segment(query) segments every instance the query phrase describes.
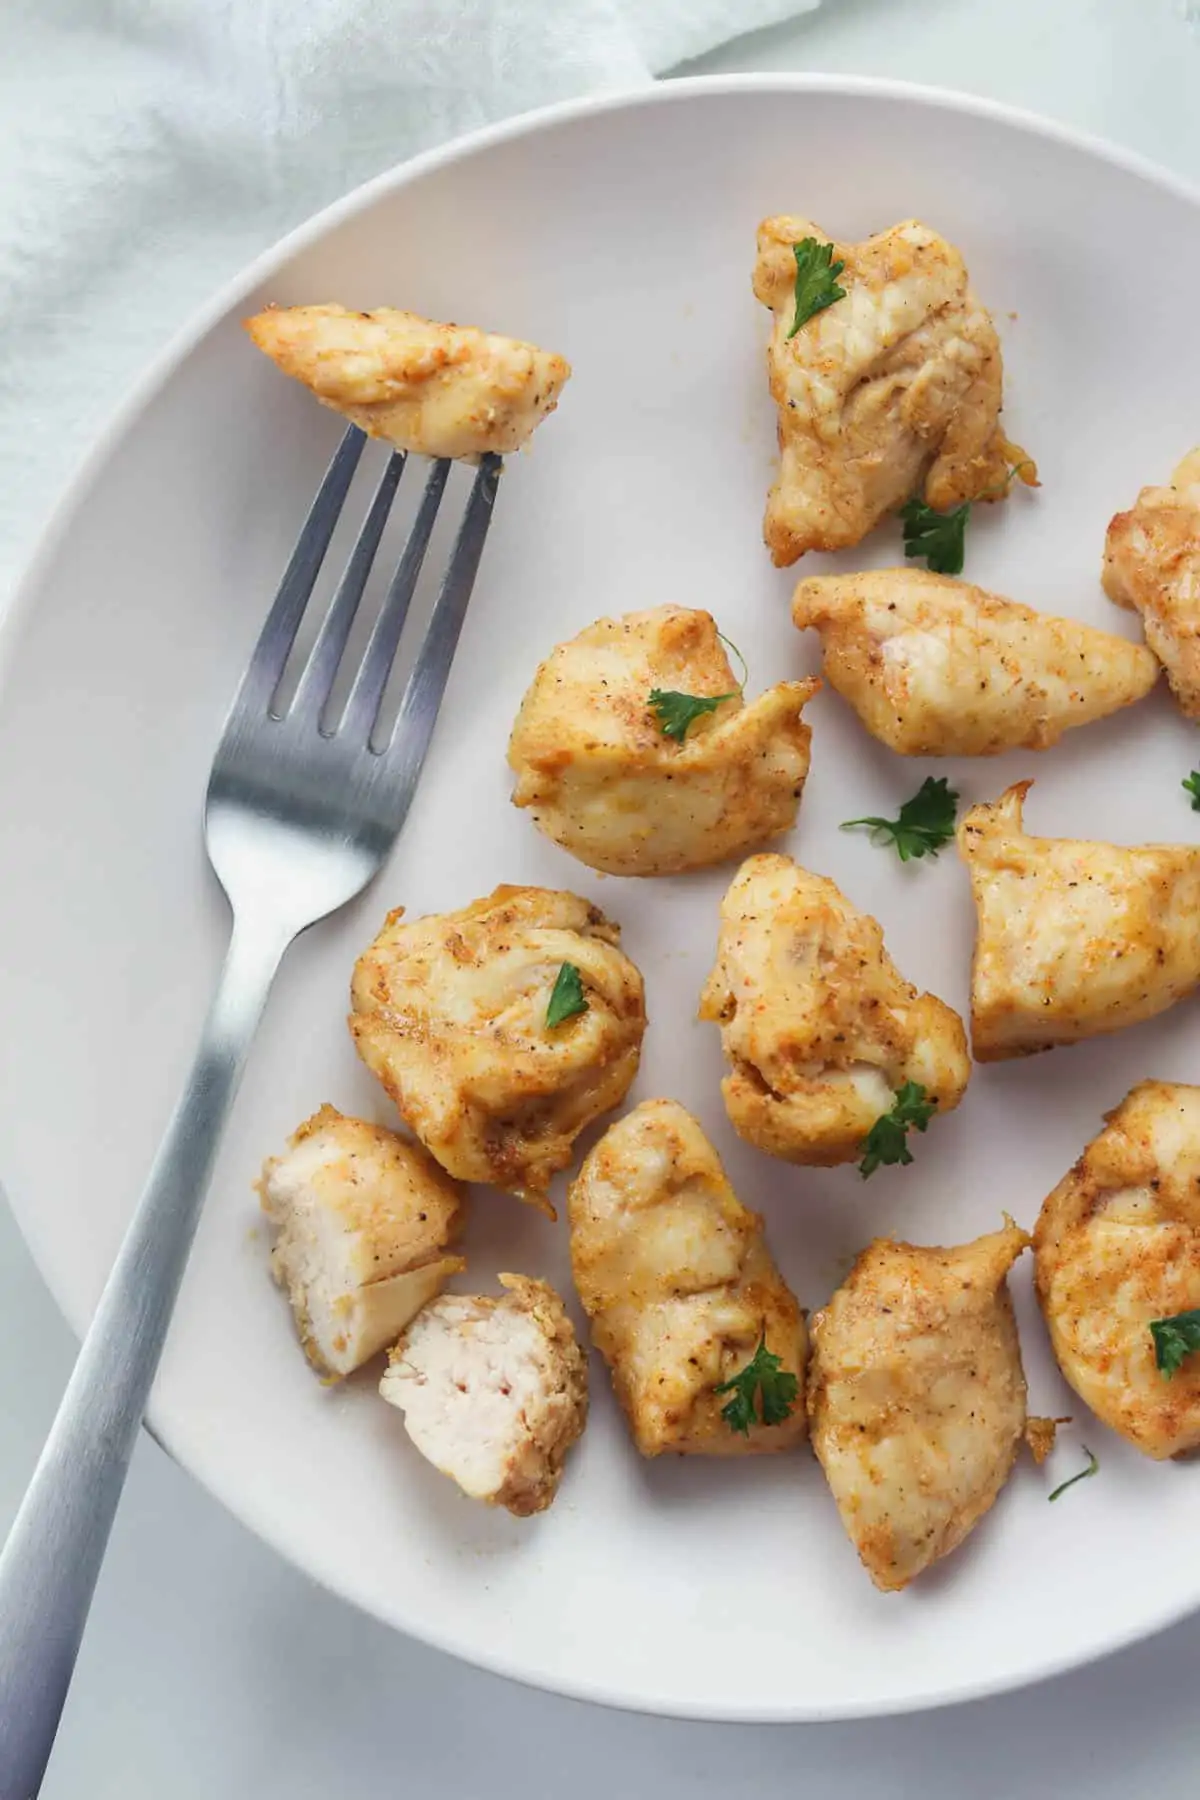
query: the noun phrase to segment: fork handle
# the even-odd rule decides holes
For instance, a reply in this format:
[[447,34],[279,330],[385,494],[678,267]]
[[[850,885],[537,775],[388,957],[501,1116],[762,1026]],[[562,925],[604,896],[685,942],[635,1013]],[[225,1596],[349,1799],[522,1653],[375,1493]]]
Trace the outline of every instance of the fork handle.
[[269,989],[291,933],[237,921],[193,1066],[98,1304],[60,1407],[0,1560],[0,1800],[31,1800],[39,1791],[64,1705],[98,1574],[226,1120]]

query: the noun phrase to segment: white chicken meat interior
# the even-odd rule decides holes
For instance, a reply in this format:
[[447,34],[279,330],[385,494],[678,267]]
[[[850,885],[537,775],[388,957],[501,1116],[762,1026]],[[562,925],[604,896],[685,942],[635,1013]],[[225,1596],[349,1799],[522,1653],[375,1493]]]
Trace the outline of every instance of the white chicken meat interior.
[[262,1207],[276,1230],[271,1265],[277,1281],[287,1292],[303,1347],[316,1368],[327,1376],[345,1376],[391,1343],[416,1313],[465,1263],[461,1257],[441,1254],[460,1231],[462,1192],[424,1149],[379,1126],[345,1116],[327,1104],[295,1131],[284,1154],[266,1161],[258,1184]]

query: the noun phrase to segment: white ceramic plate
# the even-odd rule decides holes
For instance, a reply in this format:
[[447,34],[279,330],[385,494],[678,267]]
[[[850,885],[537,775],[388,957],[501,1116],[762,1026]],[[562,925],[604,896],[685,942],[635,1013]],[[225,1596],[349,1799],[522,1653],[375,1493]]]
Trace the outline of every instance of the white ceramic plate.
[[[272,1001],[227,1141],[154,1400],[153,1424],[167,1446],[242,1518],[315,1577],[401,1628],[482,1665],[576,1695],[671,1713],[746,1719],[838,1718],[939,1704],[1044,1676],[1154,1629],[1200,1602],[1196,1469],[1152,1466],[1085,1419],[1040,1473],[1024,1465],[965,1549],[903,1596],[879,1596],[859,1567],[809,1455],[736,1463],[637,1460],[597,1364],[591,1425],[551,1513],[526,1523],[470,1505],[418,1458],[368,1379],[328,1392],[309,1373],[272,1286],[250,1186],[260,1163],[321,1100],[387,1117],[342,1025],[351,963],[390,907],[448,909],[507,881],[571,886],[613,914],[647,979],[651,1023],[635,1097],[672,1094],[701,1115],[805,1305],[821,1304],[872,1234],[952,1243],[998,1225],[1003,1207],[1031,1226],[1041,1199],[1135,1079],[1195,1075],[1195,1006],[1091,1046],[979,1071],[962,1108],[918,1141],[914,1167],[859,1175],[789,1169],[738,1144],[721,1113],[717,1032],[692,1021],[729,869],[650,883],[598,878],[550,845],[507,803],[506,732],[537,659],[596,616],[671,600],[709,608],[745,650],[754,689],[814,665],[787,618],[792,575],[772,570],[758,536],[775,429],[761,373],[767,318],[749,294],[755,225],[764,213],[801,210],[848,238],[918,213],[960,244],[1006,341],[1010,431],[1036,455],[1046,484],[972,525],[968,574],[1033,604],[1132,632],[1099,592],[1097,568],[1106,521],[1200,436],[1191,376],[1200,263],[1197,201],[1160,174],[1067,134],[977,103],[868,82],[776,77],[673,84],[634,99],[564,108],[482,136],[386,176],[317,219],[246,274],[164,358],[77,482],[25,587],[0,716],[0,1168],[39,1264],[75,1328],[85,1325],[187,1062],[226,935],[226,911],[200,846],[200,797],[225,709],[339,425],[253,351],[236,320],[266,300],[394,303],[523,335],[567,353],[577,369],[560,411],[506,474],[495,526],[419,797],[391,865],[363,900],[296,946]],[[814,764],[791,849],[880,916],[901,969],[963,1009],[972,929],[967,881],[953,854],[904,870],[838,821],[894,808],[931,769],[876,747],[833,695],[813,704]],[[1160,695],[1046,754],[944,766],[970,800],[1033,773],[1032,829],[1133,841],[1197,836],[1179,781],[1196,762],[1196,738]],[[467,1246],[474,1283],[514,1267],[568,1282],[565,1231],[501,1195],[478,1195]],[[1014,1278],[1034,1411],[1081,1413],[1052,1369],[1024,1263]],[[1082,1442],[1100,1453],[1101,1475],[1048,1508],[1048,1488],[1082,1464]],[[875,564],[898,560],[898,532],[885,526],[855,556]]]

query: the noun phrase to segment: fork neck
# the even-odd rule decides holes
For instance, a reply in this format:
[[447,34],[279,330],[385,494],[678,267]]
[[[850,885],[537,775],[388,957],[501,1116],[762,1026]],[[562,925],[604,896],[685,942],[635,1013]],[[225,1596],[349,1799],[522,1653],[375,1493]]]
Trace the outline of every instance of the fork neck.
[[206,1024],[205,1041],[210,1053],[240,1062],[257,1025],[281,960],[295,934],[291,928],[248,912],[235,913],[227,952]]

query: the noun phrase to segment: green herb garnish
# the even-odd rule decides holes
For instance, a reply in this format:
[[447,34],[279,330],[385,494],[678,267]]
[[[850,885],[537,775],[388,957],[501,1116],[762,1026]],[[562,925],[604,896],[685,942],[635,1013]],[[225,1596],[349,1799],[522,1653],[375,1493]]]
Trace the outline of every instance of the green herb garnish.
[[858,1165],[861,1175],[866,1179],[881,1165],[908,1165],[914,1160],[907,1144],[907,1133],[912,1128],[924,1133],[937,1105],[936,1100],[925,1100],[926,1088],[920,1083],[908,1081],[895,1093],[891,1110],[877,1119],[863,1142],[863,1157]]
[[939,512],[914,496],[899,510],[903,528],[904,555],[909,559],[924,558],[929,571],[956,576],[962,573],[965,557],[965,531],[971,510],[971,502],[964,502],[947,513]]
[[1048,1497],[1049,1502],[1057,1500],[1060,1496],[1077,1483],[1093,1476],[1098,1472],[1099,1466],[1098,1459],[1086,1446],[1082,1446],[1084,1453],[1088,1460],[1086,1467],[1051,1491]]
[[1200,1349],[1200,1308],[1150,1322],[1149,1328],[1154,1342],[1156,1366],[1167,1379],[1180,1369],[1185,1358]]
[[[939,512],[916,496],[909,499],[900,510],[905,557],[912,559],[924,557],[931,572],[954,576],[962,573],[965,556],[965,531],[974,503],[1006,496],[1018,476],[1028,485],[1038,486],[1036,466],[1031,459],[1023,458],[1008,467],[1003,480],[947,512]],[[1028,475],[1021,475],[1023,470],[1033,471]]]
[[761,1422],[767,1426],[780,1424],[790,1416],[797,1396],[798,1380],[794,1374],[782,1368],[782,1358],[766,1349],[764,1328],[759,1344],[751,1361],[738,1373],[714,1389],[715,1394],[731,1393],[733,1397],[722,1409],[721,1415],[732,1430],[748,1436],[752,1426],[758,1422],[754,1402],[755,1390],[760,1392]]
[[1192,811],[1200,812],[1200,770],[1192,772],[1180,785],[1189,793]]
[[570,1018],[588,1010],[588,1002],[584,994],[580,970],[570,962],[564,962],[559,969],[549,1000],[546,1016],[546,1028],[553,1029]]
[[650,691],[649,701],[664,735],[682,744],[692,723],[699,717],[714,712],[719,705],[738,696],[736,691],[715,696],[695,696],[655,688]]
[[844,297],[847,291],[837,284],[837,277],[843,273],[846,264],[841,260],[833,261],[833,244],[823,243],[812,237],[807,237],[792,247],[796,265],[794,296],[796,313],[786,338],[791,339],[809,319]]
[[[1019,463],[1010,463],[1003,480],[943,514],[914,495],[901,506],[900,515],[905,531],[905,557],[924,556],[926,567],[936,574],[963,574],[963,563],[966,556],[966,526],[976,500],[1002,500],[1019,475],[1027,488],[1038,488],[1038,468],[1029,457],[1022,457]],[[1024,468],[1034,471],[1029,475],[1021,475]]]
[[893,821],[874,816],[843,822],[842,829],[868,828],[874,845],[894,845],[902,862],[936,854],[954,836],[958,795],[944,778],[926,778],[916,795],[901,806],[898,817]]

